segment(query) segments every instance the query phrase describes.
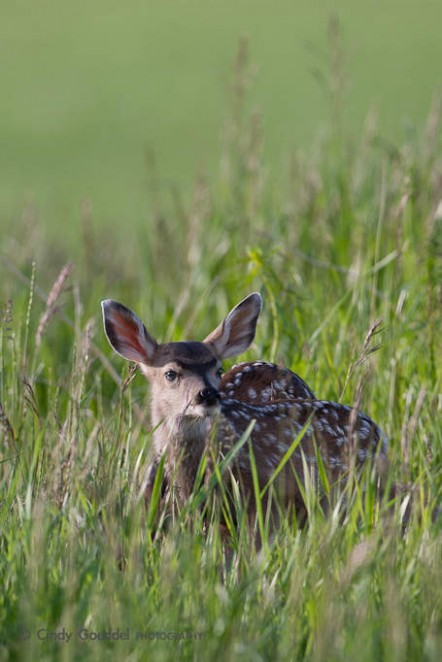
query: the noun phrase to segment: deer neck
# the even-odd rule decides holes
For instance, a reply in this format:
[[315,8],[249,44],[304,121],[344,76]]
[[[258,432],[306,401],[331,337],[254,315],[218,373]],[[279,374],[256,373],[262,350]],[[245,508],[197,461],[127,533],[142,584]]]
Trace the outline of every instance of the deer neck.
[[165,473],[170,479],[182,500],[187,499],[192,491],[198,467],[208,439],[211,427],[211,420],[207,418],[178,415],[157,420],[153,415],[152,420],[155,429],[153,438],[155,451],[159,457],[166,451]]

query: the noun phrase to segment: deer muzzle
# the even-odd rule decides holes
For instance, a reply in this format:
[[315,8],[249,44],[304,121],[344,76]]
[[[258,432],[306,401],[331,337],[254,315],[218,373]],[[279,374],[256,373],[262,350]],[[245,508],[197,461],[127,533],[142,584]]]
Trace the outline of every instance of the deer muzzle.
[[196,397],[196,404],[201,405],[208,407],[218,407],[220,402],[220,394],[218,390],[212,387],[206,387],[199,391]]

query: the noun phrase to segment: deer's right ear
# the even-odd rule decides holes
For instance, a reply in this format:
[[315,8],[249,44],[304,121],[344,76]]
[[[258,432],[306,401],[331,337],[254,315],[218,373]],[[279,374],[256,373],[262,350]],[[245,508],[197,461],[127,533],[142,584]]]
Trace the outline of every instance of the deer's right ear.
[[250,295],[240,302],[228,315],[224,320],[203,342],[211,346],[212,349],[220,360],[238,355],[244,352],[249,347],[253,340],[255,335],[257,321],[262,307],[262,300],[260,294],[256,292]]
[[126,359],[145,365],[150,365],[152,360],[153,355],[158,345],[154,339],[150,336],[141,320],[130,309],[115,301],[109,299],[102,301],[103,320],[106,335],[110,344],[114,350]]

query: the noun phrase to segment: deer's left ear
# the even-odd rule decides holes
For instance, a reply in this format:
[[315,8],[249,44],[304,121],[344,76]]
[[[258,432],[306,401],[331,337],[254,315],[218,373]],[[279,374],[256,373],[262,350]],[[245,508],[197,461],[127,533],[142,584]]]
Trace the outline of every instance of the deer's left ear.
[[128,360],[134,361],[143,365],[151,365],[152,359],[155,351],[158,346],[156,342],[149,334],[144,325],[135,313],[125,306],[113,300],[107,299],[102,302],[103,320],[106,335],[110,344],[115,351]]
[[253,340],[255,335],[257,322],[262,306],[262,300],[260,294],[256,292],[250,295],[243,300],[234,308],[230,312],[220,325],[205,338],[204,343],[210,346],[212,350],[220,360],[238,355],[242,353],[249,347]]

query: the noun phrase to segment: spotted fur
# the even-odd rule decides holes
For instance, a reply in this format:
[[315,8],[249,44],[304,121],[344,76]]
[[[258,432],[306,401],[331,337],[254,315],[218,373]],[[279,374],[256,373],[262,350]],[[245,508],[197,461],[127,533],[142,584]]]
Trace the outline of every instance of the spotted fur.
[[262,361],[240,363],[234,366],[221,377],[220,392],[222,398],[234,399],[256,405],[265,404],[280,400],[299,398],[315,398],[314,394],[306,383],[296,374],[287,368],[279,367],[275,364]]

